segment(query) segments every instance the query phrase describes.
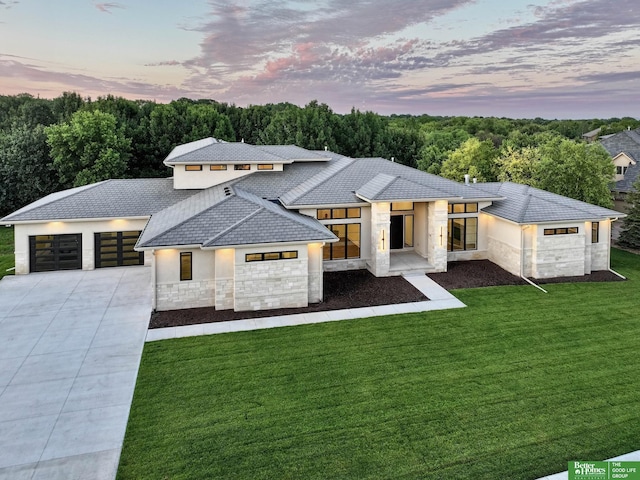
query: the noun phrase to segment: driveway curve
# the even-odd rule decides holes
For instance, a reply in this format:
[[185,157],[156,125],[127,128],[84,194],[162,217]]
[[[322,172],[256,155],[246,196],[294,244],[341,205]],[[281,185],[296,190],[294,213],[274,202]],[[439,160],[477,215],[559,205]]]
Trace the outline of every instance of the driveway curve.
[[0,479],[82,479],[111,480],[115,478],[151,309],[150,269],[146,267],[121,267],[86,271],[64,271],[5,277],[0,282]]

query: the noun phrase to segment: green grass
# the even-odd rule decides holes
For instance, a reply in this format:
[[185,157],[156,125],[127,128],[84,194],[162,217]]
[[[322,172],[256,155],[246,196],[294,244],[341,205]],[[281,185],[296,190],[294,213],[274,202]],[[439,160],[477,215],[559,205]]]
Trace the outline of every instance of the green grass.
[[0,279],[6,275],[13,274],[13,271],[8,272],[6,270],[15,266],[14,251],[14,231],[13,227],[8,228],[0,225]]
[[154,342],[145,346],[117,479],[532,479],[566,469],[568,460],[599,460],[640,449],[640,323],[636,293],[640,279],[640,257],[614,249],[612,265],[630,279],[625,283],[548,285],[548,295],[528,286],[459,290],[454,293],[469,306],[463,309]]

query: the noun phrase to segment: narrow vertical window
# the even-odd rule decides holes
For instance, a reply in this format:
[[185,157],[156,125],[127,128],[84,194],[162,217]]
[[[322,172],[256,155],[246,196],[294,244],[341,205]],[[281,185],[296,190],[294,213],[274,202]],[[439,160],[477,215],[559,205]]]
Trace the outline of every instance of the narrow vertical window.
[[192,252],[180,252],[180,280],[183,281],[192,280]]
[[592,244],[597,243],[599,243],[599,222],[592,222],[592,235],[591,242]]

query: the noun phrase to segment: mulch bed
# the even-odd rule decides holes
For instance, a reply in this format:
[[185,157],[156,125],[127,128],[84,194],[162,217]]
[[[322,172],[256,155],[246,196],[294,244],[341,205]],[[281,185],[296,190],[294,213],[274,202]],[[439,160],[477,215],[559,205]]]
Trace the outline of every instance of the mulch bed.
[[[324,272],[324,302],[312,304],[308,307],[266,310],[249,312],[236,312],[229,310],[216,310],[212,307],[156,312],[152,313],[149,328],[159,328],[284,315],[393,304],[417,302],[428,300],[425,296],[402,277],[389,277],[377,278],[364,269],[359,271]],[[508,285],[528,285],[523,279],[507,272],[488,260],[453,262],[448,263],[448,271],[444,273],[429,274],[429,277],[448,290],[453,289]],[[539,284],[554,283],[622,281],[622,279],[609,271],[598,271],[586,276],[554,278],[534,281]]]
[[[518,276],[511,274],[488,260],[477,260],[475,261],[453,262],[448,263],[447,272],[443,273],[429,274],[429,277],[448,290],[455,289],[510,285],[524,285],[528,283]],[[588,275],[572,277],[563,277],[533,280],[537,284],[592,282],[624,281],[620,277],[608,271],[597,271]]]
[[152,314],[149,328],[157,328],[198,324],[252,318],[256,318],[324,311],[403,303],[408,303],[429,300],[425,296],[402,277],[389,277],[377,278],[364,269],[355,271],[331,272],[324,272],[324,302],[309,305],[309,307],[265,310],[249,312],[235,312],[231,310],[216,310],[212,307],[197,308],[158,312]]

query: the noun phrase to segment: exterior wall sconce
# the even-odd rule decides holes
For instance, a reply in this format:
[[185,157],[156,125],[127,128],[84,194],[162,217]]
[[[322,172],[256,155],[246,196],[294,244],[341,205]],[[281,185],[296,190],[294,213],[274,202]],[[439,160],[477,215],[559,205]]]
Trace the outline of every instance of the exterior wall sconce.
[[380,251],[385,251],[385,233],[384,228],[381,232],[380,247]]
[[443,228],[441,225],[440,229],[439,242],[439,246],[442,247],[443,247]]

